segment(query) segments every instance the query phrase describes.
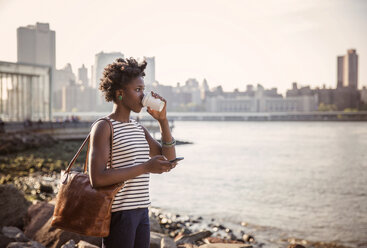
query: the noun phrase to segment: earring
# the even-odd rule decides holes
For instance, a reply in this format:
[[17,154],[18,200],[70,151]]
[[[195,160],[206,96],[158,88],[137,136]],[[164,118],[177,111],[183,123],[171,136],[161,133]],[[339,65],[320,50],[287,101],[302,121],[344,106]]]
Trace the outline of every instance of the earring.
[[119,95],[118,98],[121,102],[122,99],[122,95]]

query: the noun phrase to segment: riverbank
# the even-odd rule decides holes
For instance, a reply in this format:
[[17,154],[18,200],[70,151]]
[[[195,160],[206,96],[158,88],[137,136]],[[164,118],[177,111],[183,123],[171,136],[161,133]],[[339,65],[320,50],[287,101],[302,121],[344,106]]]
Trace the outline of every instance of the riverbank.
[[[52,201],[57,192],[57,185],[61,169],[65,169],[81,142],[56,142],[52,145],[40,148],[27,150],[5,156],[0,156],[0,163],[1,169],[0,176],[2,184],[13,184],[24,193],[27,199],[35,204],[40,201],[45,202]],[[200,246],[207,242],[249,244],[253,247],[286,247],[292,244],[300,244],[310,248],[316,247],[339,248],[345,247],[333,243],[313,242],[305,240],[292,238],[273,240],[264,239],[260,229],[258,232],[249,231],[250,223],[243,222],[239,220],[238,225],[241,229],[238,233],[228,227],[226,223],[219,223],[216,219],[199,216],[182,215],[180,212],[175,213],[171,213],[153,206],[150,211],[155,217],[164,234],[172,239],[177,240],[183,235],[191,235],[197,233],[205,234],[204,236],[200,236],[192,245]],[[75,165],[80,171],[85,160],[85,152],[82,152]]]

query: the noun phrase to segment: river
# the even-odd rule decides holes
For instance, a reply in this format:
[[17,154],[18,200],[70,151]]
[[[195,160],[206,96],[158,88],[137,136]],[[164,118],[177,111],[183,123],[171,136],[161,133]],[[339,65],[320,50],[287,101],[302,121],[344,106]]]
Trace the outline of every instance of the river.
[[173,136],[177,139],[195,142],[191,145],[183,145],[176,148],[177,156],[186,157],[171,172],[162,174],[152,174],[150,191],[152,206],[158,206],[167,211],[213,218],[235,228],[241,229],[240,222],[249,222],[248,230],[269,240],[274,239],[293,237],[316,241],[335,242],[353,247],[367,245],[367,122],[192,122],[176,121]]

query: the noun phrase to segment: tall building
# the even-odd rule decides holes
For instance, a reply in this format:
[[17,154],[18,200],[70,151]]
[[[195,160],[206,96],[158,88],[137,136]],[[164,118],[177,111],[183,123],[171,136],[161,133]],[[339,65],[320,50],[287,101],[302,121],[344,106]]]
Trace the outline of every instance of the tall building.
[[355,49],[349,49],[346,55],[337,57],[337,88],[347,87],[353,89],[358,89],[358,56]]
[[99,83],[101,78],[102,78],[104,69],[107,65],[112,63],[118,58],[124,58],[124,56],[123,54],[119,52],[105,53],[103,51],[95,55],[95,62],[93,68],[94,69],[93,74],[94,74],[93,77],[92,87],[94,88],[98,88]]
[[146,74],[144,79],[145,85],[150,86],[148,85],[152,85],[156,80],[155,79],[155,57],[144,57],[147,63],[147,66],[145,70],[145,74]]
[[[123,54],[119,52],[105,53],[103,51],[95,55],[95,62],[93,68],[92,77],[93,81],[92,84],[92,88],[97,89],[99,88],[100,79],[102,78],[104,69],[107,65],[112,63],[118,58],[124,58]],[[96,103],[98,110],[103,111],[109,111],[111,107],[110,104],[106,103],[102,94],[101,91],[95,91],[97,92]]]
[[84,85],[84,86],[88,86],[88,70],[84,65],[84,63],[81,68],[78,69],[78,83]]
[[63,88],[66,87],[71,84],[75,84],[76,78],[75,74],[73,73],[71,64],[69,63],[65,65],[63,69],[57,70],[54,71],[53,84],[53,95],[52,93],[53,101],[53,109],[57,111],[63,110],[63,93],[67,91],[63,91]]
[[337,88],[342,88],[343,86],[343,82],[344,74],[343,76],[344,68],[344,56],[338,56],[337,59]]
[[25,63],[50,66],[55,70],[56,58],[55,35],[55,31],[50,30],[49,23],[36,23],[36,25],[29,25],[25,27],[19,27],[17,30],[17,59],[19,63]]

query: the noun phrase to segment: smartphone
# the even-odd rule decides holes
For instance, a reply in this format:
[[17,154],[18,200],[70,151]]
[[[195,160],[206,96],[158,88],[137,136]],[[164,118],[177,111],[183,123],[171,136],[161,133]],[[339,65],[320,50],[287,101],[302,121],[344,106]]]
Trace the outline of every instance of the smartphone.
[[179,161],[184,159],[184,157],[178,157],[174,159],[169,161],[171,163]]

